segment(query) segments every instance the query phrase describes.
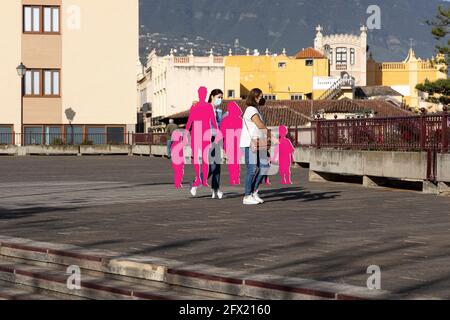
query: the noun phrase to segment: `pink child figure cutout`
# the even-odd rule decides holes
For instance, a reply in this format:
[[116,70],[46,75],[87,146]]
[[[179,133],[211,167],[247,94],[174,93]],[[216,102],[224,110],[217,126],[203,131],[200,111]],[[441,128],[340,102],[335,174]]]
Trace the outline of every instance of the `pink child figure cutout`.
[[172,166],[174,173],[174,183],[176,188],[179,189],[183,188],[182,184],[184,176],[185,159],[184,156],[184,140],[182,132],[177,130],[173,132],[172,137],[172,144],[171,148],[172,160]]
[[223,142],[224,150],[227,156],[230,179],[230,185],[240,185],[240,160],[242,156],[242,153],[239,147],[240,143],[240,137],[243,125],[241,108],[234,102],[230,102],[227,106],[227,116],[223,118],[220,127],[223,137]]
[[279,127],[279,144],[275,148],[274,154],[272,160],[273,161],[278,162],[279,166],[279,170],[282,180],[282,185],[292,184],[291,175],[291,166],[294,160],[294,153],[295,149],[290,140],[286,136],[289,130],[283,125]]
[[[210,152],[212,135],[211,128],[218,130],[218,126],[213,107],[212,105],[206,102],[207,92],[207,87],[200,87],[198,90],[199,102],[193,106],[190,111],[188,121],[186,125],[186,130],[191,132],[191,143],[192,153],[194,160],[194,168],[196,175],[195,182],[193,183],[193,187],[197,187],[201,184],[206,187],[208,187],[207,179],[209,172],[209,156]],[[199,155],[202,159],[202,172],[204,180],[201,179],[199,158]]]

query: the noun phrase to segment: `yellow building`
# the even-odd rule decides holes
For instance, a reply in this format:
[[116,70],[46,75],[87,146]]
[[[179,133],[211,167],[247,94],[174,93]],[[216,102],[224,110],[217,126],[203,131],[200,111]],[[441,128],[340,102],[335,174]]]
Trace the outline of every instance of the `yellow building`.
[[408,56],[403,62],[398,62],[378,63],[373,60],[372,56],[369,57],[367,64],[367,86],[388,86],[404,95],[404,102],[412,108],[417,110],[420,106],[420,96],[418,90],[415,88],[417,84],[423,83],[427,79],[430,81],[435,81],[439,79],[447,79],[446,73],[441,71],[446,66],[438,63],[436,65],[429,60],[422,60],[416,57],[414,50],[410,49]]
[[[284,51],[282,55],[269,55],[268,51],[264,56],[256,54],[252,56],[248,54],[245,56],[229,56],[225,58],[225,86],[226,98],[245,97],[252,88],[261,88],[267,100],[292,100],[315,99],[319,98],[328,87],[322,83],[332,83],[334,79],[329,78],[329,60],[319,52],[311,48],[299,52],[296,56],[292,57],[287,56]],[[239,74],[240,87],[236,88]],[[315,86],[316,82],[320,85]]]

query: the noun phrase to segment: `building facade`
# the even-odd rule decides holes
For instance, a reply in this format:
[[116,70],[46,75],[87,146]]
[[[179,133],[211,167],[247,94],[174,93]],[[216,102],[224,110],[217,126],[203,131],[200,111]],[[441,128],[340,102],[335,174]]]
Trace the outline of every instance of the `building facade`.
[[[111,143],[120,143],[127,132],[135,130],[136,120],[136,79],[135,66],[138,55],[138,0],[104,1],[78,0],[22,0],[18,1],[4,1],[0,15],[0,26],[3,40],[6,45],[2,47],[0,82],[3,102],[0,111],[0,132],[23,133],[23,140],[15,143],[32,144],[42,144],[63,143],[70,138],[74,144],[87,142],[96,144]],[[21,62],[27,68],[22,82],[16,71],[16,68]],[[23,90],[23,108],[21,102]]]
[[[294,100],[317,99],[327,88],[315,88],[314,82],[318,79],[328,78],[329,72],[327,58],[312,48],[308,48],[297,53],[296,56],[287,56],[284,50],[280,55],[266,53],[260,56],[258,53],[245,55],[229,56],[225,57],[225,61],[226,75],[233,74],[233,81],[226,80],[226,93],[234,92],[230,85],[236,86],[237,78],[236,74],[239,74],[240,89],[240,97],[245,98],[252,88],[259,88],[263,91],[264,95],[267,100]],[[229,93],[226,98],[231,99],[239,96],[232,97]]]
[[[423,60],[417,57],[413,49],[411,48],[405,60],[401,62],[389,62],[379,63],[375,61],[371,55],[367,63],[368,73],[367,79],[368,85],[375,86],[388,86],[404,95],[404,103],[413,109],[417,110],[421,105],[421,95],[416,88],[417,84],[423,83],[427,79],[432,82],[441,79],[447,79],[447,73],[441,71],[446,69],[445,64],[434,63],[430,60]],[[438,62],[440,59],[436,59]]]
[[341,34],[325,35],[322,33],[323,29],[320,25],[316,29],[317,32],[314,41],[314,48],[327,57],[328,57],[330,65],[330,76],[337,78],[341,78],[345,73],[355,78],[356,85],[361,86],[366,86],[367,70],[367,27],[363,26],[360,29],[360,35],[346,34]]
[[138,93],[141,98],[139,108],[142,108],[144,103],[151,104],[151,123],[146,125],[147,131],[149,128],[156,129],[164,127],[160,120],[169,115],[187,110],[192,106],[192,102],[198,100],[198,88],[203,85],[210,91],[214,89],[219,89],[223,90],[225,86],[225,69],[224,58],[219,56],[214,56],[212,52],[209,56],[200,57],[193,55],[193,51],[189,56],[175,56],[174,52],[166,56],[159,56],[153,51],[149,54],[143,74],[138,79]]

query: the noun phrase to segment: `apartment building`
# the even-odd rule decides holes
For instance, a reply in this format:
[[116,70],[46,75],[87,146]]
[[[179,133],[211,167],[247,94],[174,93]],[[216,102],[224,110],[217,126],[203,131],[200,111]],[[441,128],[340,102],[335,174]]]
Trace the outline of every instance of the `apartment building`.
[[[0,12],[0,27],[3,44],[0,56],[0,96],[2,100],[0,111],[0,144],[11,143],[14,138],[13,133],[24,133],[22,141],[14,141],[18,144],[45,144],[60,143],[69,139],[76,144],[86,142],[97,144],[112,143],[120,143],[127,132],[135,131],[136,121],[136,61],[138,57],[138,0],[4,0]],[[21,63],[24,68],[22,80],[16,69]]]
[[[227,100],[239,97],[245,98],[253,88],[259,88],[263,91],[264,95],[267,100],[294,100],[317,99],[328,89],[331,84],[327,87],[322,88],[316,85],[316,80],[329,80],[329,66],[328,59],[318,51],[312,48],[301,49],[295,56],[288,56],[284,50],[282,54],[270,54],[267,50],[265,54],[261,55],[256,51],[254,55],[230,55],[225,57],[226,79],[226,84],[225,91]],[[235,95],[236,87],[238,88],[239,95]],[[238,75],[233,77],[234,73]],[[336,81],[335,77],[332,80]]]
[[[163,129],[165,125],[159,121],[169,115],[187,110],[192,106],[192,102],[198,100],[198,87],[205,86],[210,91],[218,88],[223,90],[225,86],[225,70],[224,57],[216,56],[211,52],[209,56],[194,56],[193,51],[187,56],[176,56],[173,49],[170,54],[165,56],[158,56],[155,51],[150,52],[147,58],[146,65],[142,67],[138,67],[138,72],[137,87],[139,99],[138,106],[139,110],[147,109],[148,118],[144,118],[148,121],[144,126],[146,131],[151,130]],[[237,81],[235,87],[239,88],[239,82]]]

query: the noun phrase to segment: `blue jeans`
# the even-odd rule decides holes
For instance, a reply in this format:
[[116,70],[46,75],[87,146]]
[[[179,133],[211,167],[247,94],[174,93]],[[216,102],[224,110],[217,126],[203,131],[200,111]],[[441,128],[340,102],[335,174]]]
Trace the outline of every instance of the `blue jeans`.
[[245,183],[245,196],[249,196],[256,192],[264,178],[266,177],[269,166],[269,161],[267,156],[267,152],[252,152],[249,147],[243,148],[245,156],[245,161],[247,170],[246,174]]
[[[222,159],[220,155],[220,150],[221,146],[217,144],[213,143],[210,150],[209,164],[210,162],[209,168],[208,181],[211,177],[211,186],[212,190],[216,191],[220,190],[221,176],[221,167]],[[203,182],[203,174],[202,172],[200,176],[202,180]],[[216,158],[216,152],[218,153]]]
[[167,154],[169,159],[171,159],[171,150],[172,142],[171,140],[167,140]]

